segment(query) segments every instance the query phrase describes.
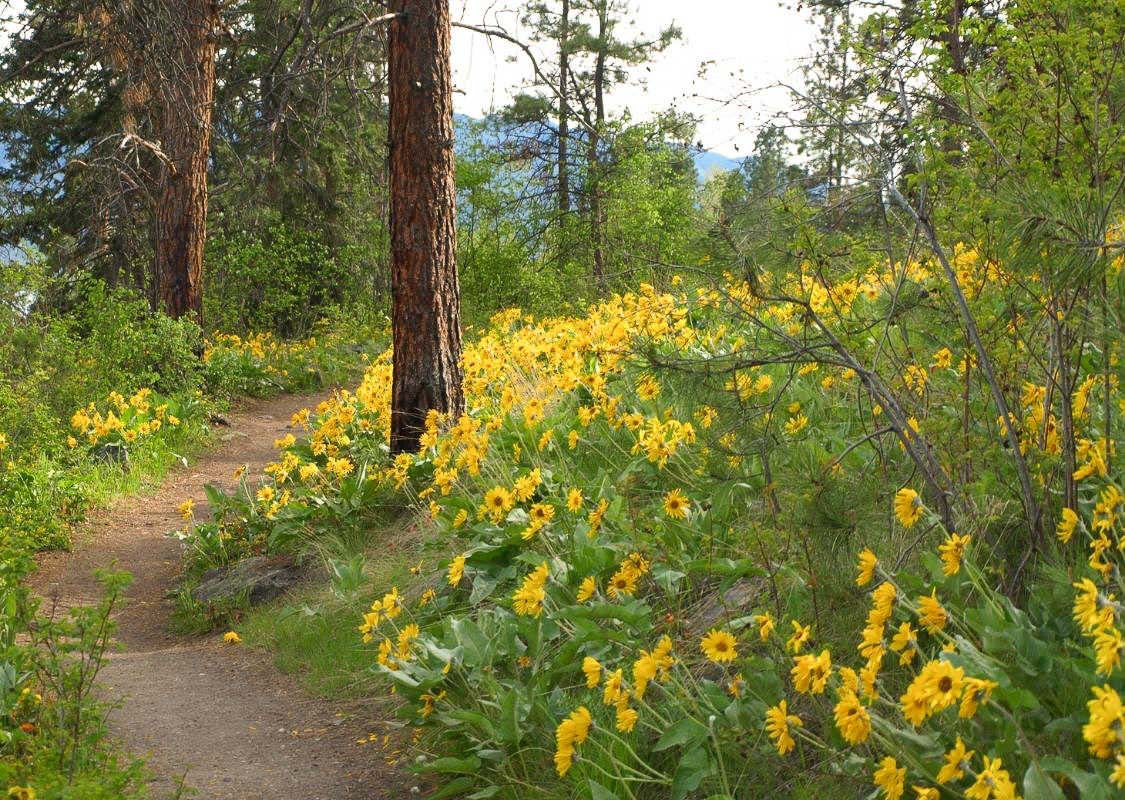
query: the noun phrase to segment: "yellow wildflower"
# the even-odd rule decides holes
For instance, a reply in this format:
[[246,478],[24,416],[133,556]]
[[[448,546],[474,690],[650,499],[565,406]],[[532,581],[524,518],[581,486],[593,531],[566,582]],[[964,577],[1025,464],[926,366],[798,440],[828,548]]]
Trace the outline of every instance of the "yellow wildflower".
[[674,489],[665,495],[663,504],[665,512],[668,516],[674,519],[682,519],[686,518],[689,508],[689,502],[686,496],[678,489]]
[[874,553],[869,549],[865,548],[859,555],[858,569],[858,574],[855,580],[855,584],[861,587],[866,585],[871,582],[878,560]]
[[729,632],[713,629],[701,640],[700,648],[709,660],[716,663],[729,663],[737,658],[736,640]]
[[935,587],[930,596],[922,596],[918,598],[919,612],[919,622],[929,633],[935,634],[944,628],[948,621],[948,614],[937,599]]
[[587,688],[595,688],[600,681],[602,666],[597,660],[587,655],[582,662],[582,670],[585,675]]
[[795,748],[795,742],[790,733],[790,727],[801,727],[803,723],[798,716],[788,713],[787,701],[783,699],[775,706],[768,709],[766,713],[766,727],[768,734],[774,741],[779,754],[784,756]]
[[462,554],[455,557],[451,562],[449,566],[447,580],[450,586],[457,587],[463,578],[466,559],[466,555]]
[[964,554],[971,541],[971,536],[952,533],[946,541],[939,546],[939,553],[943,563],[943,573],[948,576],[954,575],[959,572]]
[[899,800],[904,792],[904,784],[906,772],[906,768],[898,768],[896,760],[888,755],[880,763],[880,767],[873,775],[874,784],[881,789],[886,800]]
[[909,488],[903,488],[896,493],[894,501],[894,511],[901,524],[906,528],[910,528],[919,520],[922,515],[924,508],[917,492]]
[[766,613],[755,615],[753,619],[755,623],[759,625],[758,633],[761,641],[767,641],[769,637],[775,628],[775,623],[771,614],[767,612]]

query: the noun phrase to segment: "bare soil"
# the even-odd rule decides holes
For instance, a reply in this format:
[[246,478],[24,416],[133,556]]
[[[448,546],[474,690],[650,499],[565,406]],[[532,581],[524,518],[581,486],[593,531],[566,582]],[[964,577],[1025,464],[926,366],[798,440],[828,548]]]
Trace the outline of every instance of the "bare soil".
[[276,671],[267,654],[223,643],[221,632],[203,637],[179,637],[169,632],[170,594],[178,582],[181,544],[167,534],[183,525],[176,508],[188,497],[204,508],[204,484],[234,487],[236,469],[246,466],[253,475],[275,457],[274,440],[287,433],[292,412],[319,402],[323,396],[290,396],[247,402],[229,416],[230,427],[215,428],[220,442],[188,467],[174,470],[152,494],[127,497],[93,516],[78,534],[73,552],[43,554],[31,586],[49,601],[70,605],[93,603],[99,594],[93,570],[114,565],[135,575],[124,607],[117,616],[119,649],[108,657],[98,680],[105,695],[118,704],[109,717],[110,730],[134,756],[144,758],[154,776],[150,784],[154,797],[176,797],[181,782],[191,789],[182,795],[219,800],[253,800],[269,798],[301,798],[305,800],[341,800],[407,797],[415,781],[395,764],[395,753],[368,738],[394,729],[377,703],[332,703],[307,695],[292,677]]

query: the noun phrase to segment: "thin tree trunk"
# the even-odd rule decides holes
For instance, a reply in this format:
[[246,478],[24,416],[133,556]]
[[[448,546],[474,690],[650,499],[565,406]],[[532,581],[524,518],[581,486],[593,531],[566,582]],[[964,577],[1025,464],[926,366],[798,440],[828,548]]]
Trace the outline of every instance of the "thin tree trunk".
[[217,10],[213,0],[178,0],[167,5],[169,16],[175,23],[167,38],[169,61],[162,69],[164,106],[161,110],[162,145],[169,160],[165,168],[156,215],[155,270],[159,300],[165,311],[175,319],[189,314],[202,325],[202,282],[208,196],[208,166],[215,78]]
[[[1074,478],[1076,467],[1076,446],[1072,406],[1074,388],[1069,368],[1068,354],[1066,350],[1063,324],[1055,314],[1053,304],[1050,310],[1050,322],[1052,329],[1052,354],[1056,359],[1060,400],[1061,426],[1061,446],[1063,458],[1064,506],[1076,511],[1078,510],[1077,483]],[[1050,417],[1050,408],[1044,414],[1044,432],[1047,433]],[[1049,374],[1053,376],[1056,370],[1052,370]]]
[[598,151],[605,118],[604,91],[608,25],[608,10],[604,1],[599,8],[598,50],[596,54],[593,81],[595,104],[595,124],[589,134],[587,156],[590,190],[590,224],[593,249],[593,276],[599,290],[604,291],[606,283],[604,237],[604,212],[601,181],[601,165]]
[[569,0],[562,0],[559,36],[559,82],[558,159],[557,167],[558,179],[558,209],[560,216],[560,224],[565,224],[565,218],[570,210],[570,196],[568,159],[568,124],[569,110],[567,100],[567,78],[569,70],[569,18],[570,4]]
[[[961,33],[961,26],[964,15],[964,7],[963,0],[952,0],[949,5],[946,19],[947,29],[940,37],[949,57],[951,73],[961,76],[966,75],[964,49],[964,44]],[[960,153],[962,146],[961,138],[957,132],[957,128],[961,123],[962,117],[957,101],[943,91],[937,102],[948,127],[942,136],[942,149],[949,157],[953,163],[959,163],[961,159]]]
[[389,122],[393,323],[393,366],[390,452],[416,452],[430,410],[457,416],[463,411],[459,290],[456,259],[455,202],[449,0],[396,0],[394,11],[399,15],[391,22],[389,55],[390,113]]
[[978,363],[990,392],[1004,429],[1003,433],[1009,444],[1009,453],[1018,477],[1021,501],[1030,533],[1030,546],[1027,554],[1043,545],[1043,532],[1041,510],[1035,498],[1027,463],[1022,453],[1014,419],[996,375],[990,355],[981,339],[975,320],[956,275],[928,217],[923,215],[909,203],[893,183],[888,183],[887,188],[896,202],[912,219],[925,236],[943,271],[966,330],[967,337],[977,357]]

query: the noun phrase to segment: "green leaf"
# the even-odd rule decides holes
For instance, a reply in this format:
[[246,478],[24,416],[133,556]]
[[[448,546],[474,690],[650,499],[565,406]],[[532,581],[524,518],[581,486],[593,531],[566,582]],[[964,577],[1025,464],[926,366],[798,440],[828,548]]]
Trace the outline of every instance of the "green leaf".
[[697,743],[705,741],[708,735],[708,729],[703,725],[690,717],[678,721],[668,728],[653,747],[653,752],[658,752],[690,742]]
[[463,773],[475,773],[480,767],[482,762],[478,757],[472,756],[465,758],[447,756],[435,759],[419,766],[418,772],[450,774]]
[[497,578],[481,573],[476,575],[473,579],[472,589],[469,600],[471,605],[477,605],[482,601],[490,597],[498,583]]
[[447,783],[439,790],[436,793],[428,795],[429,800],[440,800],[443,798],[455,797],[473,785],[474,779],[467,776],[461,776]]
[[591,800],[618,800],[618,796],[593,779],[589,779],[588,784],[591,794]]
[[496,730],[492,722],[482,713],[466,709],[455,709],[444,713],[444,716],[450,719],[462,721],[474,726],[486,737],[493,738],[496,736]]
[[1023,787],[1025,800],[1064,800],[1064,795],[1057,783],[1049,777],[1040,764],[1033,761],[1025,772],[1023,780]]
[[507,744],[518,745],[521,737],[519,721],[525,710],[521,702],[518,690],[513,688],[508,690],[500,699],[500,718],[498,730],[499,738]]
[[556,616],[570,620],[586,619],[597,620],[615,619],[631,625],[638,625],[646,620],[651,612],[648,606],[638,601],[634,600],[626,604],[620,605],[607,602],[603,602],[582,606],[571,606],[559,610]]
[[683,800],[690,792],[694,791],[711,772],[712,768],[705,749],[700,746],[688,751],[681,760],[673,779],[670,795],[672,800]]
[[676,593],[677,588],[681,581],[686,577],[685,573],[675,570],[663,565],[659,565],[653,568],[653,578],[657,584],[670,596]]
[[465,665],[470,667],[487,665],[490,646],[488,639],[475,622],[467,618],[453,619],[451,625],[453,634],[459,645],[463,648]]
[[1039,764],[1041,769],[1046,772],[1056,772],[1066,776],[1077,788],[1083,800],[1110,800],[1112,791],[1107,782],[1103,777],[1083,770],[1072,763],[1062,758],[1054,756],[1049,756],[1040,760]]

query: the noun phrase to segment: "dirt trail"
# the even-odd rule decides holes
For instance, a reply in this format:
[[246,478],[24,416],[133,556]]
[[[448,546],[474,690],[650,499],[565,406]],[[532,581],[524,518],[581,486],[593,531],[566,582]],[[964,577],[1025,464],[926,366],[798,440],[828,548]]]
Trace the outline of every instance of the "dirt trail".
[[406,797],[414,781],[388,764],[378,747],[358,745],[378,721],[378,710],[365,704],[333,704],[308,696],[292,678],[276,671],[266,654],[222,643],[220,634],[204,637],[177,637],[167,631],[171,602],[166,598],[179,573],[180,543],[164,534],[182,525],[176,507],[189,497],[204,505],[204,483],[233,487],[235,470],[244,464],[256,472],[274,458],[273,441],[286,433],[292,412],[320,401],[320,396],[289,396],[246,403],[229,417],[230,426],[216,429],[221,441],[190,466],[176,470],[151,494],[126,498],[92,517],[71,553],[44,554],[31,584],[36,591],[70,605],[92,602],[98,593],[92,571],[114,563],[135,575],[126,606],[118,616],[118,639],[125,649],[110,655],[98,680],[109,696],[123,701],[110,717],[110,728],[136,756],[145,757],[155,777],[151,787],[156,798],[173,797],[181,778],[199,799],[248,800],[291,797],[306,800],[340,800]]

